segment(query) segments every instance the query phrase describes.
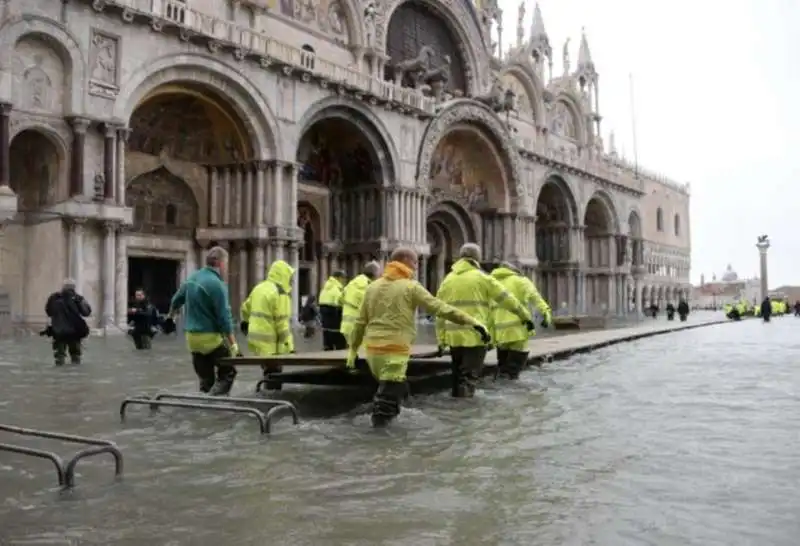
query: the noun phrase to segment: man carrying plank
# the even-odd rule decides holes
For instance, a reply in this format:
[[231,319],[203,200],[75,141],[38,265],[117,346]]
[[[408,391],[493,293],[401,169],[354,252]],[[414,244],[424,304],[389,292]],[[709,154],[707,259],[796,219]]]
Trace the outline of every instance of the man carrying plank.
[[416,337],[415,310],[420,307],[428,313],[462,325],[471,326],[487,344],[490,340],[485,327],[477,320],[436,298],[414,279],[418,258],[414,250],[402,247],[395,250],[384,270],[382,277],[370,284],[366,291],[359,316],[351,335],[351,344],[347,359],[347,368],[354,369],[358,350],[362,343],[366,346],[368,366],[379,384],[374,400],[371,419],[374,427],[384,427],[400,413],[400,403],[406,391],[406,374],[410,351]]
[[228,288],[226,281],[229,254],[224,248],[217,246],[210,249],[206,257],[206,266],[193,273],[186,279],[172,299],[166,322],[169,326],[174,323],[174,317],[183,307],[185,315],[185,328],[187,345],[192,355],[193,366],[200,382],[200,391],[215,396],[224,396],[230,392],[237,372],[233,366],[221,363],[221,359],[230,356],[241,356],[234,334],[234,324],[231,313]]

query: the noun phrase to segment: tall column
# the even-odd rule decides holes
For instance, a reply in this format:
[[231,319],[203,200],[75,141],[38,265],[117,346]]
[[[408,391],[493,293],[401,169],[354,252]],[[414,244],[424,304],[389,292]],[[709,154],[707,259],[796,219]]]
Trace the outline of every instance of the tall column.
[[84,233],[85,219],[81,218],[72,218],[70,221],[69,235],[70,255],[70,275],[75,282],[77,292],[81,293],[83,289],[84,243]]
[[768,281],[768,271],[767,252],[770,247],[770,242],[766,236],[761,236],[756,246],[759,250],[760,264],[760,280],[761,298],[762,300],[769,294]]
[[258,224],[258,217],[256,209],[257,199],[255,199],[256,191],[256,182],[254,172],[253,163],[248,162],[243,166],[245,190],[244,195],[244,222],[246,226],[253,226]]
[[115,288],[117,271],[115,262],[116,258],[116,225],[110,222],[103,225],[104,233],[103,268],[103,319],[102,326],[106,328],[111,325],[116,324],[115,301]]
[[244,213],[243,215],[244,200],[245,174],[242,165],[238,164],[233,167],[234,199],[234,225],[241,226],[244,224]]
[[251,276],[251,282],[253,286],[264,280],[266,277],[266,250],[262,241],[256,240],[252,240],[253,250],[253,270]]
[[297,177],[299,168],[299,164],[289,163],[287,167],[288,182],[289,186],[288,197],[289,202],[287,206],[289,214],[287,224],[294,229],[298,227],[298,212],[297,208],[298,196],[298,181]]
[[644,298],[643,289],[643,284],[641,278],[635,278],[634,284],[635,296],[635,310],[637,316],[641,316],[644,308],[643,296]]
[[72,118],[71,122],[73,133],[73,138],[71,152],[71,166],[69,190],[70,197],[80,196],[84,194],[84,164],[86,133],[89,125],[89,121],[81,118]]
[[265,225],[265,219],[265,162],[261,161],[257,161],[254,165],[255,187],[254,217],[253,221],[255,225]]
[[274,185],[276,176],[271,162],[268,161],[260,162],[259,166],[263,172],[264,184],[264,196],[263,223],[266,225],[274,225],[274,213],[275,191]]
[[[299,295],[299,282],[297,282],[297,277],[292,284],[292,308],[291,315],[293,324],[298,324],[298,319],[300,298]],[[295,276],[298,276],[299,264],[299,244],[295,241],[290,242],[288,247],[289,259],[290,264],[295,272]]]
[[248,246],[246,242],[242,241],[237,246],[238,272],[238,283],[239,307],[245,301],[249,293],[248,275],[249,252]]
[[283,162],[276,161],[274,165],[274,179],[273,188],[274,192],[273,205],[273,225],[284,225],[284,210],[286,206],[285,200],[284,185],[285,174],[284,169]]
[[13,106],[9,103],[0,103],[0,192],[7,192],[10,185],[10,117]]
[[113,202],[115,190],[115,160],[116,142],[117,128],[109,124],[104,124],[103,130],[104,130],[104,198],[107,202]]
[[232,172],[231,168],[227,167],[221,168],[222,195],[222,221],[225,226],[230,226],[231,222],[231,196]]
[[219,172],[218,168],[214,166],[208,166],[209,179],[208,200],[209,207],[208,216],[208,221],[210,226],[217,226],[219,223],[219,193],[220,189]]
[[116,144],[117,145],[116,156],[117,171],[116,176],[116,196],[117,204],[121,206],[125,206],[126,200],[126,185],[127,185],[125,164],[126,146],[131,131],[127,128],[118,128]]
[[127,323],[128,295],[128,264],[126,238],[125,232],[120,227],[115,238],[116,249],[115,270],[116,317],[118,325],[122,327]]

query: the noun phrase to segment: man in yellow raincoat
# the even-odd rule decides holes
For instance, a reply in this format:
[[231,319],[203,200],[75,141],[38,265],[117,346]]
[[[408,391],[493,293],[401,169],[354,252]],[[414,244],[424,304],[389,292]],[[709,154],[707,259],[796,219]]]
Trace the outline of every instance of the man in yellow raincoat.
[[[497,373],[509,379],[517,379],[527,360],[529,349],[528,344],[529,337],[533,334],[522,320],[504,308],[494,305],[492,309],[492,317],[490,327],[492,337],[497,346],[498,368]],[[505,262],[491,272],[491,276],[495,279],[512,295],[521,303],[529,308],[532,303],[542,317],[542,326],[547,327],[553,318],[550,307],[540,294],[532,281],[523,275],[517,265]]]
[[362,273],[349,282],[345,287],[343,291],[341,300],[342,304],[342,319],[340,331],[349,346],[351,333],[358,318],[365,293],[370,283],[376,279],[380,273],[380,266],[376,261],[371,261],[364,266]]
[[393,252],[381,278],[372,283],[367,289],[358,319],[351,335],[351,345],[347,360],[347,368],[354,368],[358,350],[362,343],[366,346],[367,360],[372,373],[379,383],[372,408],[372,424],[376,427],[385,426],[400,413],[400,403],[406,391],[406,372],[410,353],[416,334],[415,310],[420,308],[429,313],[469,328],[486,344],[490,340],[487,330],[479,321],[434,297],[413,277],[418,258],[416,252],[407,248],[398,248]]
[[250,294],[241,307],[240,314],[248,340],[248,348],[254,355],[263,356],[284,355],[294,351],[294,344],[291,330],[292,284],[294,270],[286,261],[278,260],[270,266],[266,279],[254,287]]
[[323,350],[328,351],[345,349],[347,345],[340,331],[343,311],[342,306],[342,296],[346,277],[344,271],[335,271],[326,281],[320,294],[319,301],[320,320],[323,333]]
[[[533,331],[534,327],[530,311],[523,305],[496,280],[480,268],[481,250],[477,244],[467,243],[460,249],[460,258],[452,267],[440,286],[437,297],[449,304],[465,312],[483,324],[489,324],[491,317],[490,306],[496,305],[510,312],[520,320],[528,331]],[[453,368],[453,379],[452,396],[457,397],[472,397],[481,377],[488,344],[472,329],[449,323],[441,317],[436,320],[436,332],[440,350],[450,349]]]

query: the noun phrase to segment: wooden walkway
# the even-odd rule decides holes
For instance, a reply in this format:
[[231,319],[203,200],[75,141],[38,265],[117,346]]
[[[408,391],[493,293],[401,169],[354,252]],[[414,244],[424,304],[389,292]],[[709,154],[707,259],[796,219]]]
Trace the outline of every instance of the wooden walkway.
[[[282,356],[278,358],[249,357],[230,359],[231,364],[238,366],[268,366],[272,371],[266,384],[269,389],[279,389],[286,383],[327,386],[361,386],[374,383],[366,368],[365,362],[360,361],[358,366],[362,373],[352,374],[345,369],[346,351],[314,351]],[[534,337],[530,343],[529,365],[536,365],[623,342],[685,330],[730,322],[726,319],[689,321],[684,323],[660,320],[646,321],[631,327],[554,336]],[[415,345],[408,370],[409,382],[450,374],[450,356],[435,357],[436,345]],[[486,357],[485,366],[490,369],[496,366],[496,352],[492,351]]]

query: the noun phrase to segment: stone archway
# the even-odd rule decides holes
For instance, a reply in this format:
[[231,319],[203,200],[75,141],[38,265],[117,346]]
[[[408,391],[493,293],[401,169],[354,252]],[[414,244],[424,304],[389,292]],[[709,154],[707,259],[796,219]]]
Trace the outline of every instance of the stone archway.
[[323,227],[321,217],[317,209],[311,202],[303,200],[297,203],[297,209],[298,227],[303,230],[303,244],[299,251],[299,270],[297,274],[298,293],[301,298],[317,293],[325,280],[326,273],[319,266],[323,248]]
[[[383,241],[391,236],[390,231],[405,222],[403,214],[408,208],[399,208],[401,197],[410,203],[410,195],[388,189],[396,177],[392,153],[381,132],[366,115],[355,109],[342,104],[317,110],[305,123],[297,146],[296,161],[299,166],[299,199],[315,203],[319,211],[321,226],[318,232],[322,253],[316,259],[316,271],[311,273],[312,277],[325,276],[333,270],[341,269],[356,275],[366,261],[381,258],[385,250]],[[398,206],[391,206],[392,200],[397,200]],[[417,210],[423,209],[419,198]]]
[[643,240],[641,219],[637,211],[631,211],[628,218],[628,237],[631,243],[631,260],[634,268],[640,268],[644,266]]
[[577,223],[577,203],[571,190],[562,177],[552,176],[545,181],[539,192],[536,204],[536,253],[539,264],[540,291],[554,309],[563,310],[564,306],[573,307],[577,302],[577,296],[570,282],[571,272],[575,269],[578,259],[577,250],[572,248],[573,231]]
[[421,281],[428,289],[435,293],[452,265],[458,258],[458,251],[463,244],[476,241],[476,235],[474,226],[469,216],[461,206],[453,202],[440,202],[429,211],[426,222],[427,241],[430,247],[430,257],[422,268],[424,276]]
[[[158,267],[160,262],[146,262],[147,256],[156,256],[164,245],[183,243],[191,255],[181,259],[180,269],[186,271],[186,261],[197,261],[202,264],[202,250],[195,240],[196,229],[240,229],[259,223],[263,199],[255,199],[256,175],[260,165],[252,132],[233,105],[231,99],[208,86],[192,82],[176,81],[154,87],[139,102],[129,118],[130,133],[125,154],[125,171],[132,195],[124,198],[135,210],[133,231],[125,244],[135,248],[141,268]],[[229,273],[232,308],[236,310],[247,295],[250,276],[254,281],[263,279],[263,271],[250,263],[249,249],[245,241],[231,234],[231,240],[222,232],[213,237],[229,248],[231,255]],[[148,278],[155,270],[142,272],[143,278]],[[160,201],[159,205],[143,204]]]
[[67,198],[66,163],[63,149],[53,136],[37,129],[25,129],[15,135],[10,144],[10,160],[9,169],[10,187],[16,193],[18,201],[18,213],[0,233],[0,283],[10,296],[12,316],[21,318],[25,324],[38,324],[46,321],[43,310],[47,295],[61,283],[66,274],[69,255],[64,243],[64,226],[59,215],[47,210],[52,206]]
[[614,296],[617,289],[614,284],[613,270],[618,261],[615,238],[617,233],[616,215],[610,200],[605,194],[595,193],[587,204],[584,215],[584,266],[588,268],[585,276],[586,288],[585,311],[592,315],[603,315],[614,309]]

